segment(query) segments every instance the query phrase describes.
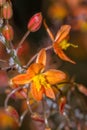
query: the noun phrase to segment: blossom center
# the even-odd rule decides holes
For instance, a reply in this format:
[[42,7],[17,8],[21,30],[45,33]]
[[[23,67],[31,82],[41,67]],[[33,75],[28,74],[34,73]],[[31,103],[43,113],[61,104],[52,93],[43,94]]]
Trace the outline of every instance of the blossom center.
[[65,50],[70,46],[74,47],[75,48],[79,47],[78,46],[67,42],[66,38],[64,41],[63,39],[63,41],[59,43],[59,46],[64,50]]
[[42,74],[38,74],[40,75],[36,75],[33,79],[33,81],[35,84],[37,91],[40,91],[41,87],[43,87],[47,86],[47,83],[44,75]]

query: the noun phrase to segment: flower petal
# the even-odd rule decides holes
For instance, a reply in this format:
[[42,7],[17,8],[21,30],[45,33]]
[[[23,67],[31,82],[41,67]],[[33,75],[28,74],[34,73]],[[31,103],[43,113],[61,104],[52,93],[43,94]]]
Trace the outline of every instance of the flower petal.
[[31,91],[33,98],[37,100],[38,101],[42,100],[43,94],[44,90],[43,92],[42,86],[41,88],[38,92],[38,90],[34,82],[32,82],[31,87]]
[[50,98],[55,99],[55,95],[53,90],[48,83],[46,87],[44,87],[45,89],[45,95]]
[[63,25],[57,33],[55,38],[55,42],[58,42],[59,43],[67,37],[70,31],[71,27],[70,25]]
[[37,63],[33,63],[35,64],[31,64],[27,71],[27,74],[30,74],[31,76],[32,77],[41,72],[41,70],[45,69],[44,68],[44,65]]
[[17,76],[16,76],[10,80],[10,86],[12,84],[16,84],[21,85],[29,83],[31,79],[31,75],[27,74],[21,74]]
[[49,83],[53,85],[53,84],[57,84],[57,83],[61,82],[67,78],[65,77],[67,77],[65,73],[59,70],[51,69],[50,70],[44,73],[45,77],[48,82]]
[[55,52],[62,60],[70,62],[74,64],[76,63],[68,57],[66,55],[62,50],[59,46],[58,48],[58,43],[56,41],[53,45],[54,50]]
[[44,48],[42,49],[41,50],[38,55],[36,61],[36,63],[43,64],[45,67],[46,63],[46,52]]
[[54,41],[54,37],[47,24],[46,23],[45,19],[44,18],[43,23],[45,28],[52,41]]

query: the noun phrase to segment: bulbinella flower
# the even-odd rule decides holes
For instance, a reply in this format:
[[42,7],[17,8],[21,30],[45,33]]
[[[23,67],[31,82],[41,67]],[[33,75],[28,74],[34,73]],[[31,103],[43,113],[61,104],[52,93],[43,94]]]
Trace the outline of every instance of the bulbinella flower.
[[65,25],[61,26],[60,30],[58,31],[55,37],[55,39],[52,33],[48,27],[44,19],[44,25],[53,43],[53,47],[54,51],[62,60],[70,62],[74,64],[76,63],[68,57],[64,52],[63,50],[65,50],[70,46],[74,47],[78,47],[78,46],[67,42],[68,37],[71,27],[70,25]]
[[59,70],[51,69],[45,72],[44,72],[46,64],[46,53],[45,49],[42,49],[38,54],[37,58],[36,59],[36,63],[31,64],[29,68],[27,70],[25,74],[22,74],[18,75],[11,79],[10,83],[13,84],[22,85],[30,83],[30,90],[33,97],[35,99],[38,101],[42,100],[44,94],[48,97],[52,99],[55,99],[55,95],[53,89],[52,90],[51,86],[63,81],[67,77],[65,73]]

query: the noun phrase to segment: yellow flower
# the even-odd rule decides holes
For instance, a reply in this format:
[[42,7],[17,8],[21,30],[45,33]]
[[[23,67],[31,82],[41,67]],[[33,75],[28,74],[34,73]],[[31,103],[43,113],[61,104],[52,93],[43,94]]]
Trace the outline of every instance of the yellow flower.
[[30,89],[31,92],[33,97],[38,101],[42,100],[43,94],[44,94],[48,97],[54,99],[55,99],[55,95],[53,89],[52,90],[51,86],[60,82],[64,80],[65,78],[66,80],[66,74],[63,72],[59,70],[51,69],[45,72],[44,73],[46,62],[46,53],[45,49],[42,49],[39,53],[36,60],[36,63],[31,64],[29,68],[27,70],[25,74],[21,74],[16,76],[13,78],[12,78],[10,82],[13,84],[22,85],[30,83],[31,84]]
[[70,46],[74,47],[78,47],[78,46],[67,42],[68,35],[70,31],[71,27],[70,25],[63,25],[59,30],[57,33],[55,39],[52,33],[48,27],[45,21],[44,20],[44,25],[53,43],[53,47],[54,51],[62,60],[70,62],[74,64],[76,63],[68,57],[63,51],[64,50],[65,50]]

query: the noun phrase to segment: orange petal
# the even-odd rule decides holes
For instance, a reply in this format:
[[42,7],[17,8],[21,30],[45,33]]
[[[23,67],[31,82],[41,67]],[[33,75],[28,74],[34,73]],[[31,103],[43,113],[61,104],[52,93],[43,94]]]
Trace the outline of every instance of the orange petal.
[[41,89],[38,91],[34,82],[31,84],[31,91],[33,98],[37,100],[38,101],[42,100],[43,94],[44,90],[43,92],[42,86]]
[[70,31],[71,27],[70,25],[63,25],[57,33],[55,38],[55,42],[59,43],[67,37]]
[[43,22],[43,23],[46,29],[46,30],[50,37],[52,41],[54,41],[54,37],[52,33],[48,27],[44,19]]
[[57,84],[57,83],[61,82],[67,78],[65,77],[67,77],[65,73],[59,70],[51,69],[50,70],[44,73],[44,74],[46,77],[46,79],[48,82],[49,83],[53,85],[53,84]]
[[45,88],[45,95],[50,98],[55,99],[55,95],[54,92],[50,86],[43,87]]
[[38,55],[36,61],[36,63],[43,64],[45,67],[46,63],[46,53],[45,49],[41,49],[41,50]]
[[35,64],[31,64],[27,71],[27,74],[30,74],[31,76],[32,77],[41,72],[42,69],[43,71],[44,67],[43,65],[38,63],[33,63]]
[[54,50],[55,52],[62,60],[70,62],[74,64],[75,64],[75,62],[65,55],[65,54],[62,50],[62,49],[58,47],[58,43],[56,41],[53,45]]
[[11,82],[9,83],[21,85],[29,83],[31,79],[31,75],[27,74],[21,74],[17,76],[16,76],[10,80]]

